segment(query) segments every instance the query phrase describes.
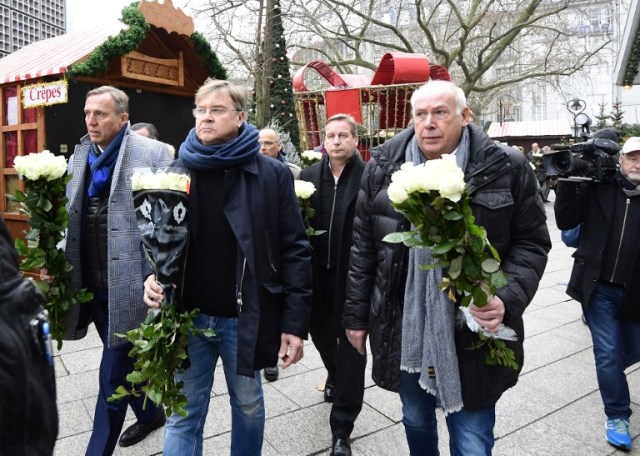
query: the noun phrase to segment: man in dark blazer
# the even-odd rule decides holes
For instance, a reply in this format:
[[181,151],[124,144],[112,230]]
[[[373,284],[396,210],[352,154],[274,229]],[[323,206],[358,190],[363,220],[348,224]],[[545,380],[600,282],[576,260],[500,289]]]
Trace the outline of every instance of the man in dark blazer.
[[352,228],[357,197],[364,165],[356,148],[358,144],[357,124],[351,115],[337,114],[328,119],[324,129],[326,154],[321,161],[304,170],[299,178],[313,183],[317,190],[311,197],[311,206],[317,211],[310,223],[313,228],[324,232],[311,238],[314,288],[312,298],[312,308],[310,334],[328,372],[324,395],[325,402],[333,402],[330,418],[332,434],[332,455],[350,455],[350,436],[356,419],[362,407],[364,388],[364,374],[366,363],[366,354],[359,354],[348,342],[345,332],[340,323],[345,295],[345,288],[352,237]]

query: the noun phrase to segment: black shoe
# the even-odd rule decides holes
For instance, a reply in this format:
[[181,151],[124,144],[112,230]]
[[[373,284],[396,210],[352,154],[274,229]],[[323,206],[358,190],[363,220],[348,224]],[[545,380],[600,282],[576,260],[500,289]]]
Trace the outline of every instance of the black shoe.
[[350,444],[350,437],[342,438],[335,436],[333,436],[331,449],[330,456],[351,456],[352,454]]
[[277,380],[279,376],[279,370],[278,366],[273,366],[275,367],[268,367],[264,369],[264,377],[267,381],[272,382]]
[[335,393],[336,387],[334,383],[328,380],[327,380],[325,384],[324,393],[324,401],[330,403],[334,402],[335,397]]
[[140,423],[139,421],[127,428],[122,434],[119,440],[119,446],[123,447],[127,447],[138,443],[147,437],[151,432],[165,425],[166,419],[164,411],[161,411],[157,416],[157,417],[150,422],[146,423]]

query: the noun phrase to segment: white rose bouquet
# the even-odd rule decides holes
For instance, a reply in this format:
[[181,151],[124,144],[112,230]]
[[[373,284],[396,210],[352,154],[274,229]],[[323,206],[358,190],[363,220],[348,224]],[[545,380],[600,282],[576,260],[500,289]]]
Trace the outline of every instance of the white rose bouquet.
[[323,155],[321,152],[317,152],[313,150],[305,150],[300,155],[302,162],[302,168],[306,168],[321,160]]
[[544,168],[543,159],[543,153],[539,151],[537,152],[533,152],[532,155],[532,159],[531,164],[537,177],[539,177]]
[[315,216],[315,209],[311,206],[310,197],[315,193],[316,189],[313,183],[296,179],[294,182],[296,196],[301,210],[306,230],[306,233],[308,237],[325,233],[325,230],[314,230],[310,224],[310,219]]
[[130,395],[136,396],[143,394],[157,404],[165,407],[167,414],[176,413],[185,416],[187,400],[181,390],[182,382],[176,383],[174,373],[184,370],[188,356],[187,351],[189,334],[200,334],[213,335],[213,331],[202,331],[193,329],[193,318],[198,310],[180,312],[177,308],[175,297],[175,287],[182,272],[189,234],[188,219],[190,177],[186,172],[156,171],[149,169],[136,169],[131,177],[138,226],[145,255],[154,272],[156,280],[164,288],[164,298],[160,310],[150,309],[146,319],[139,327],[128,332],[125,337],[133,346],[129,354],[134,360],[134,370],[126,377],[132,387],[119,386],[110,400],[118,400]]
[[20,212],[29,217],[30,230],[26,232],[26,243],[21,239],[16,239],[16,248],[21,258],[20,268],[24,271],[39,270],[41,279],[36,282],[46,298],[45,308],[49,315],[51,337],[57,341],[58,349],[62,348],[62,339],[66,333],[65,316],[72,305],[90,301],[93,295],[85,289],[73,290],[70,286],[69,272],[73,268],[67,261],[63,250],[59,246],[64,238],[64,232],[68,228],[69,218],[65,206],[67,202],[65,187],[71,176],[66,175],[67,163],[65,157],[54,155],[49,150],[16,157],[13,164],[19,176],[24,182],[25,192],[17,190],[15,195],[7,195],[9,199],[21,203]]
[[485,229],[476,224],[470,205],[470,198],[465,185],[463,172],[456,164],[455,156],[443,155],[442,159],[432,160],[417,166],[407,162],[393,176],[387,192],[394,208],[405,216],[416,229],[412,231],[388,234],[382,241],[394,243],[403,243],[412,248],[431,247],[431,257],[438,260],[436,264],[423,266],[427,268],[442,267],[443,279],[439,286],[453,302],[459,302],[461,315],[471,330],[480,334],[480,341],[476,348],[485,343],[489,345],[486,363],[492,365],[503,365],[518,369],[513,351],[505,345],[504,340],[514,340],[515,332],[503,324],[497,333],[488,333],[479,327],[466,308],[472,303],[479,307],[485,305],[490,297],[495,295],[495,290],[506,285],[506,277],[501,270],[498,252],[489,243]]

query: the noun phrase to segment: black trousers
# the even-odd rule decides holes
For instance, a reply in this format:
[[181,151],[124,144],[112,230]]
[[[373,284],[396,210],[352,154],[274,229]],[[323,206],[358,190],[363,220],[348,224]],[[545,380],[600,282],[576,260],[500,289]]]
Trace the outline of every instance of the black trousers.
[[335,396],[330,415],[330,425],[332,434],[340,438],[346,438],[350,436],[357,418],[362,408],[364,392],[364,380],[366,364],[366,355],[361,355],[349,342],[344,331],[340,331],[338,337],[334,335],[329,325],[325,327],[314,327],[310,328],[312,339],[319,353],[328,372],[327,381],[335,385]]

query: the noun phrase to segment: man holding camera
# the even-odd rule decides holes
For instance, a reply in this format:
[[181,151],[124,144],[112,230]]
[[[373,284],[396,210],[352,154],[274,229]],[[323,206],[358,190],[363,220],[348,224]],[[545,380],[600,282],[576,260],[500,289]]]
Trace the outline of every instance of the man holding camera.
[[558,229],[570,229],[582,223],[581,242],[574,256],[575,260],[567,292],[573,298],[581,303],[592,337],[598,384],[607,418],[605,439],[611,446],[627,451],[631,449],[632,440],[629,430],[631,412],[629,390],[624,369],[640,360],[640,296],[640,232],[640,137],[631,137],[623,145],[619,159],[620,169],[610,181],[603,184],[575,182],[564,180],[559,183],[554,209]]

